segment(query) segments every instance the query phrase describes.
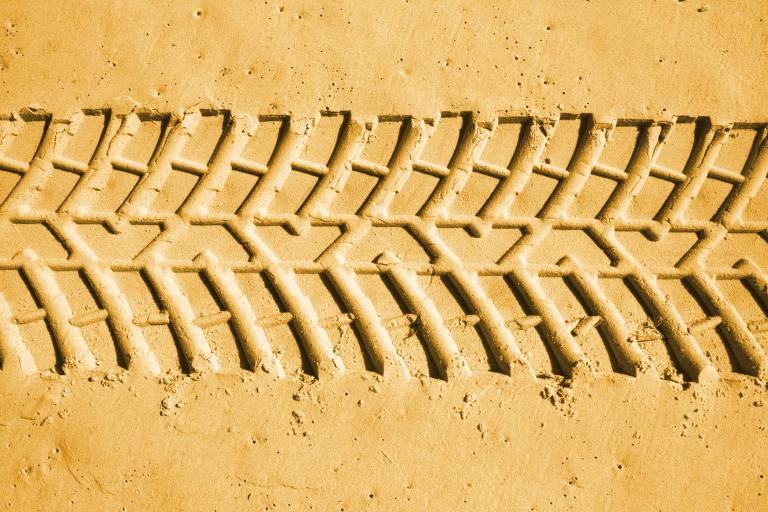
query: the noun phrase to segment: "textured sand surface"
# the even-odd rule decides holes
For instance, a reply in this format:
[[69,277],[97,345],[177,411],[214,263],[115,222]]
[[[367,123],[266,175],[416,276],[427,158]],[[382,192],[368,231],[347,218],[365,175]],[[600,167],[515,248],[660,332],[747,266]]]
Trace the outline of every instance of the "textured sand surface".
[[764,94],[768,65],[768,8],[757,2],[585,2],[491,4],[394,2],[376,6],[350,2],[233,4],[132,2],[109,7],[83,2],[6,2],[0,9],[0,403],[0,506],[13,510],[495,510],[759,510],[768,506],[768,414],[768,108]]

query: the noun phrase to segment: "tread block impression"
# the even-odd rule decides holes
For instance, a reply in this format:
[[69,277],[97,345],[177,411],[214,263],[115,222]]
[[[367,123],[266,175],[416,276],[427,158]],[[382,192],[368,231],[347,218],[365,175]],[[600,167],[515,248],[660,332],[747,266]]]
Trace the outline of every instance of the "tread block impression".
[[165,114],[139,108],[129,112],[88,108],[65,119],[31,108],[0,117],[0,363],[2,370],[31,374],[48,368],[63,372],[120,366],[141,373],[259,371],[280,378],[290,373],[337,377],[348,371],[371,371],[399,378],[421,375],[449,379],[470,377],[474,372],[575,377],[617,374],[699,382],[729,373],[768,378],[768,122],[717,123],[706,117],[607,120],[587,114],[564,114],[551,119],[500,114],[489,120],[469,112],[448,112],[423,119],[393,115],[361,120],[348,112],[322,112],[313,116],[253,115],[212,108]]

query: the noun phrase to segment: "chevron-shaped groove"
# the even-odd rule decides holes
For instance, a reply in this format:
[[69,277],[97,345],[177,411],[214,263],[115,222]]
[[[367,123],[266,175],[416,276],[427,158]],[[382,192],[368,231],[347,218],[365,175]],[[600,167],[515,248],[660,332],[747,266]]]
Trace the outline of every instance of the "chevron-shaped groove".
[[[714,379],[722,370],[765,378],[768,364],[762,332],[768,301],[761,249],[723,262],[719,252],[731,235],[754,235],[765,242],[768,218],[743,218],[753,201],[762,201],[768,173],[768,123],[719,123],[704,117],[693,119],[696,129],[682,169],[658,163],[675,134],[676,118],[657,120],[604,120],[587,114],[563,117],[581,125],[566,166],[549,161],[562,119],[499,115],[489,118],[463,112],[418,119],[407,116],[360,119],[346,112],[336,140],[321,141],[329,148],[327,161],[314,161],[304,153],[326,113],[308,117],[254,116],[210,108],[172,114],[143,111],[87,110],[67,120],[31,110],[7,118],[15,123],[43,122],[43,134],[29,163],[0,151],[0,172],[19,176],[10,190],[0,190],[0,228],[23,235],[10,237],[0,268],[21,276],[38,309],[19,310],[15,294],[0,280],[0,364],[33,374],[38,366],[25,342],[24,325],[44,321],[49,326],[61,370],[94,370],[99,363],[82,332],[89,326],[106,322],[123,365],[133,371],[157,375],[165,370],[148,342],[146,328],[167,325],[175,337],[189,371],[221,371],[227,369],[205,333],[219,325],[228,324],[249,368],[282,378],[288,370],[275,349],[271,328],[288,323],[315,375],[342,375],[349,369],[328,332],[349,325],[357,332],[374,372],[406,378],[414,374],[393,339],[399,326],[360,282],[362,275],[381,275],[422,338],[439,377],[451,379],[479,372],[460,343],[461,329],[475,329],[497,372],[534,375],[542,371],[517,334],[535,328],[557,361],[550,370],[568,376],[601,373],[582,346],[582,337],[597,331],[620,372],[632,375],[665,375],[633,335],[628,316],[607,290],[606,278],[627,287],[658,329],[674,366],[689,380]],[[133,255],[106,260],[79,235],[86,226],[103,226],[105,240],[131,226],[157,227],[160,233]],[[699,240],[676,264],[651,267],[635,255],[633,245],[619,241],[628,232],[663,250],[678,233],[695,233]],[[445,228],[461,230],[480,244],[500,243],[502,257],[490,263],[458,255],[441,236]],[[238,275],[263,275],[287,319],[276,322],[255,306]],[[122,272],[140,272],[162,310],[144,315],[134,312],[132,294],[117,277]],[[320,275],[339,302],[341,322],[319,313],[318,297],[298,283],[302,274]],[[202,312],[174,275],[179,271],[200,274],[222,311]],[[420,275],[440,276],[450,285],[448,293],[467,310],[458,320],[443,310],[421,285]],[[93,295],[98,308],[77,314],[57,274],[74,270]],[[713,181],[730,188],[709,220],[689,217],[691,205]],[[755,137],[738,169],[719,163],[735,129],[753,131]],[[542,279],[563,281],[588,314],[578,322],[542,286]],[[98,209],[96,196],[110,191],[116,171],[136,178],[121,204],[111,212]],[[104,122],[87,158],[74,159],[67,153],[85,120]],[[746,317],[719,284],[724,279],[748,287],[762,316]],[[680,297],[666,295],[659,280],[676,280],[705,308],[705,320],[690,320]],[[504,142],[508,161],[485,161],[501,121],[519,125],[519,137]],[[737,361],[732,369],[717,366],[699,339],[714,330]],[[604,160],[620,127],[636,128],[636,138],[624,155],[624,168]],[[378,161],[369,160],[368,150],[383,122],[398,124],[400,132]],[[265,122],[280,122],[280,133],[259,162],[243,156],[249,145],[262,143]],[[583,231],[596,246],[550,247],[550,234],[562,229]],[[658,179],[670,187],[654,215],[631,214],[642,194],[656,194]],[[499,278],[529,315],[510,317],[506,303],[486,286],[490,278]],[[534,215],[515,216],[512,207],[535,200],[539,179],[555,184]],[[300,241],[289,262],[281,260],[265,228]],[[272,207],[279,192],[294,194],[293,186],[305,186],[294,212],[276,213]],[[333,204],[348,190],[361,194],[357,213],[333,213]],[[462,126],[453,145],[443,150],[441,124],[449,116]],[[592,216],[577,216],[576,200],[604,189]],[[480,205],[474,214],[454,213],[458,198],[467,194]],[[212,144],[212,154],[205,163],[184,156],[198,144]],[[199,226],[221,226],[222,239],[187,236]],[[501,228],[522,233],[521,238],[493,242],[489,234]],[[176,211],[158,211],[156,204],[161,193],[176,198]],[[203,120],[221,118],[221,131],[212,135],[202,132]],[[58,172],[74,176],[72,190],[57,190]],[[23,234],[34,229],[52,234],[48,246]],[[391,205],[402,195],[413,213],[394,213]],[[426,160],[426,147],[446,152],[439,163]],[[155,138],[138,139],[140,131],[151,124],[158,127]],[[141,139],[146,161],[128,156]],[[376,238],[390,227],[398,238],[394,243]],[[227,214],[213,211],[216,201],[230,201]],[[374,181],[368,189],[352,183],[358,175]],[[495,183],[477,198],[476,183]],[[51,203],[54,194],[62,196],[54,209],[37,206]],[[174,257],[182,243],[189,258]],[[56,243],[67,256],[54,256]]]

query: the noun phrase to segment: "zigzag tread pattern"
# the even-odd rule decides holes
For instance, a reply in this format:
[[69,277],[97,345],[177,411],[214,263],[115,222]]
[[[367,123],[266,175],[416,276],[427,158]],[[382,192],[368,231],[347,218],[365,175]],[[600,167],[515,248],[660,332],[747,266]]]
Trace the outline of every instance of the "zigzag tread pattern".
[[421,374],[450,380],[488,371],[512,375],[596,376],[617,373],[643,378],[702,381],[725,375],[745,375],[763,379],[768,375],[768,230],[768,122],[718,122],[706,117],[673,117],[665,120],[601,119],[589,114],[564,114],[550,118],[498,114],[487,120],[468,112],[447,112],[428,118],[389,115],[360,120],[348,112],[320,112],[312,116],[251,115],[213,108],[170,114],[139,108],[130,111],[84,110],[64,120],[29,108],[0,118],[0,362],[3,371],[31,374],[50,367],[62,372],[118,367],[141,373],[259,371],[279,379],[292,372],[324,377],[365,370],[405,379]]

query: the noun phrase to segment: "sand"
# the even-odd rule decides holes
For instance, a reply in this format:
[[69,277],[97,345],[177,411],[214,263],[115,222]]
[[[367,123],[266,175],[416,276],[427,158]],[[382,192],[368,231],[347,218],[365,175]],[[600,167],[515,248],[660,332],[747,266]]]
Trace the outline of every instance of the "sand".
[[768,346],[768,108],[764,95],[768,9],[757,2],[520,2],[504,4],[394,2],[379,6],[352,2],[274,3],[137,2],[115,5],[10,1],[0,11],[0,293],[0,504],[10,510],[604,510],[759,510],[766,507]]

